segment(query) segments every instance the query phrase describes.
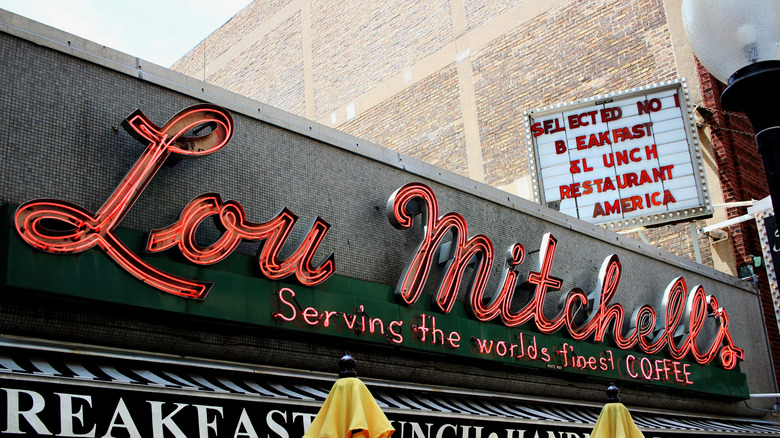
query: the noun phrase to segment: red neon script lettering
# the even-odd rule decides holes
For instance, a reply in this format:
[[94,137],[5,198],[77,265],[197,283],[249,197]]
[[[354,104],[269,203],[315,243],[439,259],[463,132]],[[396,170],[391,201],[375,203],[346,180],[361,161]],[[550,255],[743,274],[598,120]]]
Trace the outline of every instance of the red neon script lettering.
[[[79,206],[57,199],[38,199],[23,204],[15,212],[15,222],[19,235],[36,249],[57,254],[77,254],[98,246],[123,269],[138,279],[161,291],[186,298],[203,300],[212,286],[210,282],[187,279],[160,270],[142,260],[117,238],[113,231],[169,156],[175,154],[188,158],[205,156],[219,150],[231,140],[233,129],[232,117],[225,109],[209,104],[193,105],[177,114],[162,127],[158,127],[138,109],[121,124],[134,138],[148,145],[144,152],[102,207],[94,214]],[[311,260],[329,225],[318,217],[296,252],[285,260],[279,260],[278,255],[298,217],[285,208],[274,220],[257,225],[246,221],[243,209],[237,202],[223,203],[217,194],[204,194],[192,201],[182,212],[180,221],[172,226],[151,232],[147,247],[148,251],[161,251],[176,245],[188,259],[198,264],[216,263],[229,255],[243,239],[268,240],[258,257],[262,273],[273,280],[293,275],[304,285],[314,285],[324,281],[334,272],[333,254],[318,268],[312,268]],[[198,246],[194,239],[195,230],[204,218],[217,214],[225,233],[218,241],[205,248]],[[188,132],[203,126],[212,128],[209,133],[201,136],[186,136]]]
[[423,214],[424,234],[413,260],[408,264],[397,285],[395,295],[409,305],[415,303],[421,294],[429,274],[435,251],[449,231],[453,231],[454,236],[445,270],[435,301],[439,308],[446,314],[450,311],[454,303],[462,281],[462,277],[470,261],[477,258],[479,265],[475,270],[475,277],[471,287],[471,295],[481,295],[486,286],[493,259],[493,244],[485,235],[478,235],[468,239],[468,229],[464,217],[454,212],[438,217],[438,203],[431,189],[420,183],[410,183],[395,192],[389,199],[387,215],[392,225],[398,229],[412,227],[414,214]]
[[[481,321],[489,321],[499,316],[506,327],[516,327],[531,321],[541,333],[550,334],[565,328],[573,339],[582,341],[590,339],[599,344],[609,336],[614,344],[625,350],[636,347],[647,354],[655,354],[666,348],[674,359],[682,359],[690,354],[700,364],[709,363],[719,356],[724,369],[733,369],[743,357],[743,350],[735,346],[729,331],[729,317],[714,296],[707,296],[702,286],[697,286],[689,292],[682,276],[674,280],[666,288],[661,305],[662,309],[658,319],[652,305],[642,305],[633,312],[628,330],[624,327],[625,311],[621,304],[611,302],[617,292],[622,274],[622,265],[617,255],[609,255],[602,264],[595,289],[590,294],[575,286],[559,300],[559,313],[551,319],[543,313],[548,292],[560,290],[563,281],[551,275],[558,241],[549,232],[542,237],[538,270],[527,273],[526,283],[535,286],[531,299],[517,311],[513,311],[514,293],[520,278],[518,267],[524,260],[525,250],[521,244],[515,244],[507,251],[503,276],[495,294],[489,298],[484,296],[487,279],[493,261],[491,240],[480,235],[466,241],[467,225],[462,215],[451,213],[438,218],[438,203],[431,189],[421,183],[410,183],[397,190],[388,200],[387,217],[396,228],[410,228],[415,214],[423,215],[423,239],[403,273],[396,288],[396,295],[408,305],[414,304],[421,294],[437,247],[451,227],[456,233],[450,263],[456,265],[457,270],[448,266],[437,295],[440,310],[447,314],[451,309],[465,265],[476,255],[481,256],[473,285],[465,301],[468,314]],[[707,349],[701,352],[697,340],[703,333],[706,316],[713,316],[717,327]],[[476,241],[481,251],[475,251]]]
[[[98,246],[122,268],[137,278],[162,291],[180,296],[199,299],[204,298],[212,283],[187,279],[163,272],[140,259],[115,236],[113,230],[125,215],[170,154],[176,154],[192,157],[207,155],[218,150],[228,143],[232,135],[232,118],[224,109],[211,105],[202,104],[190,107],[175,115],[161,128],[156,126],[138,109],[123,122],[123,127],[138,140],[148,142],[147,148],[103,206],[94,214],[79,206],[57,199],[40,199],[27,202],[20,206],[15,213],[15,224],[20,236],[30,245],[40,250],[58,254],[69,254],[80,253]],[[203,124],[213,124],[216,128],[207,135],[196,137],[185,137],[186,132]]]
[[[233,201],[223,202],[218,194],[202,194],[191,201],[182,211],[179,221],[168,227],[150,232],[146,250],[152,252],[162,251],[177,245],[182,254],[193,263],[203,265],[216,263],[227,257],[238,245],[242,239],[253,240],[266,240],[258,256],[259,269],[268,279],[278,280],[294,274],[301,284],[309,286],[319,284],[329,277],[335,270],[334,257],[332,253],[318,268],[312,268],[312,258],[329,227],[328,223],[318,217],[313,224],[296,251],[285,260],[279,261],[279,254],[298,217],[285,207],[273,220],[260,224],[247,221],[243,207],[238,203]],[[224,231],[221,237],[215,242],[207,247],[202,247],[196,242],[195,234],[200,223],[209,216],[217,216],[219,224]]]

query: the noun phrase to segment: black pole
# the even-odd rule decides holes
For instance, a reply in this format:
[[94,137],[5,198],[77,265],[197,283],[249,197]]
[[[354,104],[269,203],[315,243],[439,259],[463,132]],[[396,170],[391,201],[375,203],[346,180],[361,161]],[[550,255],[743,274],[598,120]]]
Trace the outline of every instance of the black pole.
[[[729,85],[722,94],[721,101],[724,108],[731,110],[744,112],[748,117],[756,134],[756,143],[763,162],[773,208],[780,208],[780,61],[763,61],[752,64],[737,71],[729,79]],[[758,286],[757,278],[754,273],[753,279],[758,299],[760,310],[763,314],[761,291]],[[773,367],[772,376],[776,388],[777,384],[769,339],[767,334],[766,339],[770,355],[769,360]],[[766,263],[774,263],[770,258]],[[764,327],[765,333],[767,328],[765,323]]]
[[773,207],[780,206],[780,126],[774,126],[764,129],[756,134],[756,140],[758,148],[763,160],[766,174],[767,182],[769,186]]
[[350,377],[357,377],[356,365],[356,361],[349,352],[346,352],[342,358],[338,362],[339,372],[338,374],[339,378]]
[[725,109],[743,112],[747,115],[756,133],[756,141],[764,166],[773,207],[780,206],[780,61],[761,61],[742,68],[729,78],[729,84],[722,94],[721,103]]
[[611,381],[606,391],[607,397],[608,397],[607,402],[610,403],[619,403],[621,400],[619,395],[620,391],[618,387],[614,384],[615,383]]

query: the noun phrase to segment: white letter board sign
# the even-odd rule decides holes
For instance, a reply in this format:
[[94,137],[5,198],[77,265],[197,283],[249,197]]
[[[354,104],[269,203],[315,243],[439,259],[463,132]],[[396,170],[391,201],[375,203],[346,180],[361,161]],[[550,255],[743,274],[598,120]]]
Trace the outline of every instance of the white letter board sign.
[[536,202],[557,208],[561,212],[616,231],[708,216],[712,213],[701,156],[701,150],[687,96],[687,84],[681,79],[526,112],[524,123]]

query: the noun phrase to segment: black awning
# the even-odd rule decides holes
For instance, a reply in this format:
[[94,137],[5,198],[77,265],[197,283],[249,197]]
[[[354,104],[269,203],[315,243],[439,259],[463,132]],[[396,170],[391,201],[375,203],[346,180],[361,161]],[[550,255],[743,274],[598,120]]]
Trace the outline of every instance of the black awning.
[[[301,437],[327,395],[337,376],[276,368],[83,348],[65,347],[0,339],[0,388],[5,394],[0,401],[7,414],[1,416],[0,431],[17,434],[89,434],[119,436],[149,436],[164,431],[169,436],[253,436],[273,438],[296,438]],[[363,379],[396,429],[395,438],[586,438],[600,414],[600,405],[429,386]],[[671,413],[630,408],[634,420],[647,437],[708,436],[780,436],[780,423],[757,420]]]

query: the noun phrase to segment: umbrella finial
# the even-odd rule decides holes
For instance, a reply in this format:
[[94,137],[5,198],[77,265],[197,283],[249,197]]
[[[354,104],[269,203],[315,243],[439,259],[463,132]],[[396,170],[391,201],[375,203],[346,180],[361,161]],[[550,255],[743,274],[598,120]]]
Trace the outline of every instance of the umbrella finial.
[[350,377],[357,377],[356,364],[356,360],[351,356],[349,352],[346,352],[343,357],[339,360],[338,364],[339,368],[339,378]]
[[607,402],[610,403],[616,403],[620,402],[619,392],[620,392],[619,388],[613,383],[615,382],[610,382],[609,386],[606,391],[608,398]]

